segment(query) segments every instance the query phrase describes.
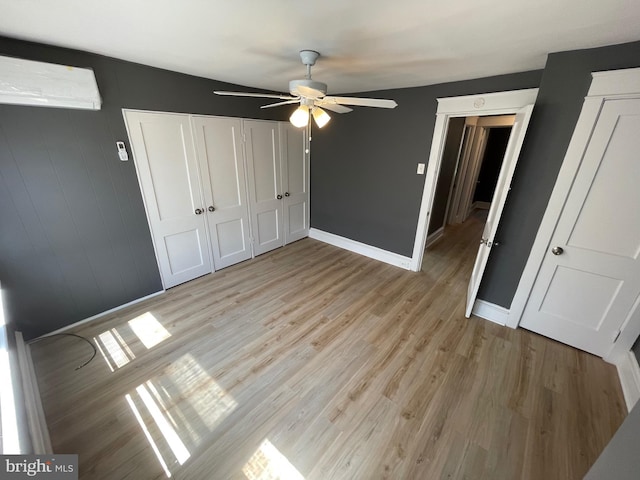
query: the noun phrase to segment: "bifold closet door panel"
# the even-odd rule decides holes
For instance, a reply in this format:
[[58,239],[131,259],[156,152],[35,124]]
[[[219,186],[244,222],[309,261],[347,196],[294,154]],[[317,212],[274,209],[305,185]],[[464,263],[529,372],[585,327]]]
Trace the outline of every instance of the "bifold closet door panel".
[[283,226],[283,191],[281,185],[280,147],[278,122],[251,120],[244,120],[245,148],[247,163],[247,173],[251,211],[251,219],[254,255],[259,255],[284,245]]
[[240,119],[197,116],[192,116],[194,135],[199,162],[208,225],[215,271],[248,259],[252,257],[249,229],[249,217],[244,160],[242,145],[242,124]]
[[284,195],[283,203],[284,223],[284,243],[287,244],[307,237],[309,232],[309,161],[305,151],[305,143],[306,129],[301,130],[288,123],[282,122],[280,126],[280,135],[282,176]]
[[211,272],[212,268],[206,229],[206,222],[196,156],[193,144],[189,115],[125,111],[125,117],[134,157],[164,287],[168,288]]

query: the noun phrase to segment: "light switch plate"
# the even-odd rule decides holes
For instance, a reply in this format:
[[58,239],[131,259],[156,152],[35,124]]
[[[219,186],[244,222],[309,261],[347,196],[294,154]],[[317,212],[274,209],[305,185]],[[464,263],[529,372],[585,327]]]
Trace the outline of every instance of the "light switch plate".
[[421,175],[424,174],[425,170],[425,164],[423,163],[418,163],[417,168],[417,174]]
[[116,142],[119,159],[122,161],[128,161],[129,159],[127,151],[125,145],[125,143],[121,141]]

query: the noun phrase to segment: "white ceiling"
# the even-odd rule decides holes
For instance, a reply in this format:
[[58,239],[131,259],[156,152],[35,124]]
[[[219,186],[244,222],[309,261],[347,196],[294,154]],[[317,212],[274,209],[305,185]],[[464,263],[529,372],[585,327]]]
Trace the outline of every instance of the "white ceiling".
[[79,49],[181,72],[257,88],[286,92],[289,79],[304,77],[305,71],[297,55],[300,49],[316,49],[323,55],[313,70],[313,78],[329,84],[329,93],[343,93],[425,85],[544,68],[547,53],[640,40],[640,0],[256,0],[0,0],[0,35]]

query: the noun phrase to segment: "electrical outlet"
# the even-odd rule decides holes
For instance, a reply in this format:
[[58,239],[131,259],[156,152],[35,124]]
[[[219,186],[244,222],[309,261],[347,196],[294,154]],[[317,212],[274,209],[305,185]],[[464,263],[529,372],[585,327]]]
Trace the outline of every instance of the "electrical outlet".
[[417,174],[421,175],[424,174],[425,170],[425,164],[423,163],[418,163],[417,168]]

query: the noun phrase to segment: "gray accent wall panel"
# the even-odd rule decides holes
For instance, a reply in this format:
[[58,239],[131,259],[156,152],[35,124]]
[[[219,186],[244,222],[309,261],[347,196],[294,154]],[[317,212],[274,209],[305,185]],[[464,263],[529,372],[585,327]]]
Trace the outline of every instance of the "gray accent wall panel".
[[260,110],[261,100],[220,97],[212,93],[214,89],[237,90],[242,87],[153,68],[91,54],[0,37],[0,54],[22,58],[94,69],[103,103],[101,111],[0,105],[0,276],[8,314],[15,327],[29,339],[161,290],[161,283],[133,160],[120,162],[114,145],[117,140],[125,141],[131,157],[121,108],[283,120],[292,109]]
[[431,86],[362,93],[366,97],[390,98],[397,101],[398,107],[392,110],[357,107],[351,114],[332,114],[332,121],[321,131],[315,130],[312,143],[311,160],[311,223],[312,227],[406,256],[412,255],[425,176],[416,174],[417,163],[427,163],[435,122],[437,98],[539,87],[542,71],[527,72]]

